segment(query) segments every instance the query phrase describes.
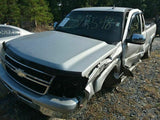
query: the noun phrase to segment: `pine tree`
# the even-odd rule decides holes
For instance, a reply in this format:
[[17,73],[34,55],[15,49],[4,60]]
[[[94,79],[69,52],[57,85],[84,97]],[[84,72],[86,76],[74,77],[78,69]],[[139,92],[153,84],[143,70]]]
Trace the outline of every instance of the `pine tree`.
[[21,8],[23,19],[23,21],[27,21],[33,24],[35,28],[36,27],[39,25],[45,25],[52,22],[53,21],[53,17],[49,10],[48,3],[44,0],[23,0],[19,2],[21,3]]
[[60,21],[62,18],[62,12],[61,7],[62,9],[62,4],[61,0],[48,0],[50,9],[51,9],[51,11],[55,21]]
[[0,0],[0,23],[2,24],[6,22],[5,19],[5,17],[7,13],[7,0]]
[[20,10],[18,4],[17,5],[18,0],[0,0],[0,23],[3,23],[1,24],[5,23],[15,25],[19,25],[20,17]]
[[17,25],[19,25],[20,21],[21,14],[20,13],[20,9],[18,4],[18,0],[7,0],[7,9],[6,20],[8,24]]
[[144,11],[146,17],[150,18],[160,14],[160,0],[136,0],[138,1],[132,0],[127,0],[129,1],[123,0],[0,0],[0,22],[1,24],[6,23],[16,25],[25,25],[26,23],[31,27],[35,27],[43,25],[47,25],[49,23],[53,23],[53,17],[55,21],[60,21],[73,9],[82,7],[101,6],[112,6],[114,5],[124,7],[138,8]]

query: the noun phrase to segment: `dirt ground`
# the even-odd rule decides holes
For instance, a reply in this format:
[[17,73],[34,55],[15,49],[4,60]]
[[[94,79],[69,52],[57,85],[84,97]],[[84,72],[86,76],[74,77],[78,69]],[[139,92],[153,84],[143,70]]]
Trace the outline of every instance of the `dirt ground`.
[[[160,38],[156,38],[153,44],[152,58],[148,59],[144,59],[133,71],[134,77],[130,77],[126,79],[125,80],[125,81],[117,86],[117,90],[114,90],[110,92],[107,92],[104,90],[100,92],[93,96],[93,97],[88,103],[87,107],[79,113],[71,118],[69,119],[73,120],[77,120],[75,119],[82,120],[80,119],[89,120],[160,120]],[[5,88],[0,84],[0,120],[59,120],[56,118],[49,118],[43,115],[39,112],[31,108],[20,101],[19,101],[14,95],[10,94],[5,94],[8,93],[7,89]]]

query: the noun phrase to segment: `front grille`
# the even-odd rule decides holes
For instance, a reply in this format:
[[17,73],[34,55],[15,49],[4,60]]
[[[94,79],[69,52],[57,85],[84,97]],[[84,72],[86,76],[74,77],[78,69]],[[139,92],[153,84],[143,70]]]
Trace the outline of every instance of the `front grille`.
[[3,60],[4,65],[6,69],[6,70],[10,77],[22,86],[26,88],[39,94],[43,95],[47,93],[50,86],[54,78],[54,76],[50,75],[47,73],[41,71],[34,68],[32,68],[19,62],[7,54],[5,54],[5,58]]

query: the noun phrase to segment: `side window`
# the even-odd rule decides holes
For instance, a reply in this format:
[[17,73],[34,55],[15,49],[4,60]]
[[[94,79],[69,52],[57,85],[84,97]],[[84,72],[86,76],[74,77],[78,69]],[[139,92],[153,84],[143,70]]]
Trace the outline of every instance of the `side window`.
[[134,33],[141,34],[141,27],[140,22],[140,18],[139,14],[136,14],[132,16],[132,18],[128,32],[128,34],[127,38],[130,38]]
[[20,31],[16,29],[10,27],[6,27],[0,26],[0,38],[4,37],[15,36],[20,35]]

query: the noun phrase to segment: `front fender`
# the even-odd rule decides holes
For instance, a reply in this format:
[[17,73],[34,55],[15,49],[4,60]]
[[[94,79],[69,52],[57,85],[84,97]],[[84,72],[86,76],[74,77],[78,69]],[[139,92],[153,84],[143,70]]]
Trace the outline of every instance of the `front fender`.
[[97,91],[98,93],[99,89],[100,91],[106,78],[112,70],[116,67],[116,69],[119,65],[119,60],[121,59],[118,58],[116,59],[111,63],[109,65],[101,74],[97,79],[96,81],[95,79],[94,89],[96,93]]

